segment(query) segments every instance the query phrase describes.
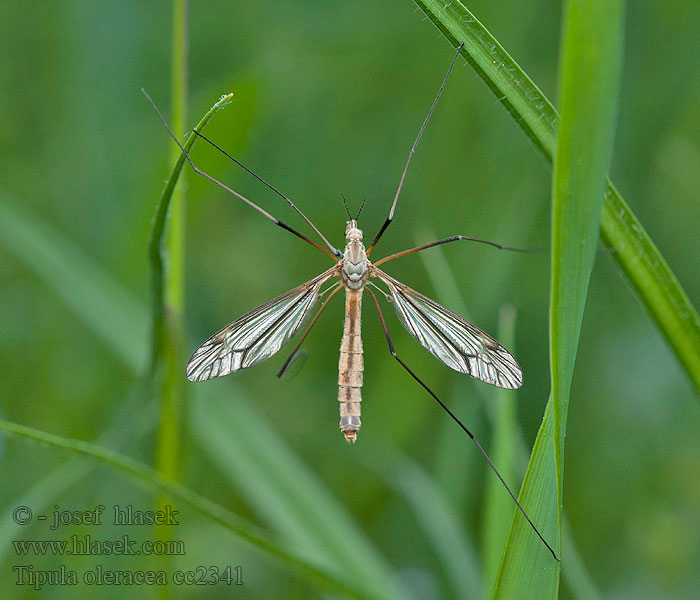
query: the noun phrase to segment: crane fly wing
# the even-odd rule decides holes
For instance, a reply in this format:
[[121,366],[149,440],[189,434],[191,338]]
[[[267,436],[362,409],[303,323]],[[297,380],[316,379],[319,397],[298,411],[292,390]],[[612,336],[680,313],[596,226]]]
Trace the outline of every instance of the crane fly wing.
[[517,389],[523,384],[522,371],[514,357],[498,342],[472,324],[436,302],[387,275],[376,267],[371,267],[371,274],[379,278],[389,287],[397,316],[405,328],[421,345],[442,362],[453,369],[490,384],[507,389]]
[[207,380],[229,374],[265,361],[281,349],[306,323],[319,297],[319,288],[330,278],[337,275],[337,267],[333,267],[315,278],[291,290],[256,308],[225,327],[205,341],[193,354],[186,367],[186,375],[189,380],[195,382]]

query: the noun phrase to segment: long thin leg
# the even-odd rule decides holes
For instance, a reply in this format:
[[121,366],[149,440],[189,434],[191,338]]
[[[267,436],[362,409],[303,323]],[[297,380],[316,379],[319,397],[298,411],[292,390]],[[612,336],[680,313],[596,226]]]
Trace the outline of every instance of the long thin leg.
[[[486,244],[499,249],[509,251],[524,253],[547,253],[551,251],[547,248],[525,248],[509,247],[490,241],[472,237],[459,235],[448,237],[443,239],[427,244],[390,255],[374,263],[373,266],[378,266],[383,263],[406,255],[424,250],[432,247],[451,242],[463,240],[476,242]],[[616,249],[610,248],[602,248],[597,251],[598,253],[607,254],[616,252]]]
[[294,357],[319,317],[321,313],[325,308],[331,299],[343,286],[339,282],[337,288],[327,297],[303,333],[301,337],[286,360],[285,361],[277,374],[277,377],[281,377],[289,366]]
[[406,164],[402,175],[388,216],[378,233],[367,250],[368,256],[393,219],[394,213],[403,184],[414,153],[430,118],[443,91],[459,55],[464,47],[464,42],[459,47],[439,90],[421,127],[408,156]]
[[327,254],[336,262],[339,262],[336,258],[338,251],[327,242],[328,248],[321,246],[286,224],[279,220],[251,201],[208,174],[196,167],[189,155],[172,131],[156,105],[143,88],[142,92],[155,111],[166,129],[178,146],[195,172],[209,180],[238,198],[259,212],[274,223]]
[[446,238],[434,242],[410,249],[388,256],[374,263],[375,267],[385,262],[416,252],[446,243],[463,240],[477,242],[489,245],[497,248],[503,250],[526,253],[531,252],[546,252],[549,250],[538,248],[528,249],[504,246],[491,241],[460,235],[457,235]]
[[212,141],[193,128],[192,131],[226,156],[282,198],[296,211],[317,234],[334,254],[339,257],[342,257],[342,252],[331,245],[325,237],[297,206],[286,196],[280,191],[228,153]]
[[517,507],[534,531],[550,552],[556,561],[560,563],[560,560],[552,548],[547,542],[533,523],[487,454],[474,435],[444,403],[398,356],[395,350],[385,321],[379,304],[375,295],[367,286],[365,289],[371,296],[377,309],[389,348],[391,354],[399,363],[411,376],[415,380],[430,394],[447,413],[473,441],[486,460],[491,469],[492,469],[515,503]]

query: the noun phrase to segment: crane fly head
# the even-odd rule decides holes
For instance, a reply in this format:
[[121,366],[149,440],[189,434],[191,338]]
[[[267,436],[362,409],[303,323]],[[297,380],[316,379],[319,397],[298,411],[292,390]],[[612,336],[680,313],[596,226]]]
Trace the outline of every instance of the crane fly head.
[[345,234],[346,239],[350,242],[355,241],[361,242],[363,238],[363,232],[357,226],[357,221],[353,219],[347,222]]

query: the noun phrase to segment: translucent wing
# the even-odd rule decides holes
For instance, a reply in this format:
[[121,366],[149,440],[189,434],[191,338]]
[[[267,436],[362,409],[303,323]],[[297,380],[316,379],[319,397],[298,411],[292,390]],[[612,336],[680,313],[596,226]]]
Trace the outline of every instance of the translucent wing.
[[490,384],[509,389],[514,389],[522,386],[522,372],[514,357],[494,339],[464,319],[429,298],[394,279],[375,267],[372,267],[372,275],[378,277],[389,287],[397,316],[408,332],[425,348],[446,365],[458,371]]
[[319,289],[327,280],[337,274],[337,267],[333,267],[317,277],[254,309],[222,329],[207,340],[194,352],[186,367],[187,378],[192,382],[202,381],[226,375],[263,362],[280,350],[305,324],[319,297]]

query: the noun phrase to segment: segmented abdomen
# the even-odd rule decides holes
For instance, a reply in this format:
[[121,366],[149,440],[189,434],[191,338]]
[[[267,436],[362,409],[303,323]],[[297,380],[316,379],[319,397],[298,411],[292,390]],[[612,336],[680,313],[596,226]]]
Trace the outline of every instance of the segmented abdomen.
[[361,389],[363,381],[363,359],[361,333],[361,316],[362,290],[354,290],[346,288],[345,317],[343,336],[341,342],[339,363],[338,392],[338,397],[340,404],[340,428],[349,443],[354,443],[361,424],[360,416],[361,412]]

